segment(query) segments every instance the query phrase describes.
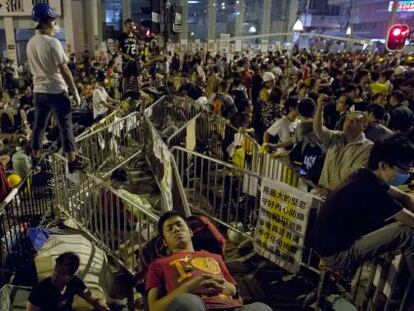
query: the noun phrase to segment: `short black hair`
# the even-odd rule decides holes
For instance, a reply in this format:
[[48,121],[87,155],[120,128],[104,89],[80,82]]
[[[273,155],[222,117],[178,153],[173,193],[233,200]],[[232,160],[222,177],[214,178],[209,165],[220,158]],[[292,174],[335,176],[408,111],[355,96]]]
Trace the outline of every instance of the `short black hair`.
[[378,98],[382,97],[386,97],[386,95],[382,93],[377,93],[373,95],[372,98],[372,102],[375,102]]
[[96,77],[96,81],[99,82],[104,82],[106,78],[105,72],[101,70],[99,70]]
[[78,269],[80,264],[80,260],[78,255],[72,252],[65,252],[57,257],[55,263],[56,261],[56,265],[62,267],[66,268],[68,272],[72,275],[74,275]]
[[284,105],[284,113],[287,114],[292,110],[296,108],[298,104],[299,99],[298,96],[290,96],[286,101]]
[[184,222],[188,225],[188,223],[186,217],[181,213],[177,211],[167,211],[160,216],[157,226],[158,230],[158,235],[159,233],[160,237],[164,239],[163,228],[164,223],[169,219],[176,216],[182,218]]
[[391,110],[390,115],[389,127],[393,130],[397,130],[403,133],[405,133],[410,130],[414,123],[414,113],[408,107],[404,106],[400,106]]
[[354,91],[358,89],[357,85],[356,85],[352,83],[350,85],[349,83],[346,87],[344,92],[347,93]]
[[370,157],[368,163],[368,169],[375,170],[379,168],[379,163],[384,162],[390,165],[397,165],[407,167],[411,166],[413,162],[414,158],[414,146],[407,137],[401,134],[396,134],[391,136],[383,141],[378,142],[373,146]]
[[367,108],[368,113],[372,113],[374,116],[376,120],[383,120],[385,113],[385,108],[381,105],[377,104],[373,103],[375,104],[370,104]]
[[371,80],[375,82],[379,80],[380,76],[380,73],[377,71],[372,71],[371,74]]
[[392,93],[390,97],[396,97],[399,102],[400,103],[404,101],[405,99],[406,101],[406,96],[404,92],[399,90],[397,90],[393,92]]
[[348,96],[344,94],[345,95],[341,95],[341,97],[344,96],[345,98],[345,105],[348,111],[354,104],[351,98]]
[[298,111],[301,116],[308,118],[312,117],[315,109],[316,105],[315,101],[311,98],[308,97],[301,100],[298,104]]
[[120,169],[116,169],[113,173],[112,171],[111,178],[111,180],[115,180],[121,182],[126,182],[128,179],[127,175],[127,171],[125,169],[119,168]]
[[132,22],[134,21],[130,18],[128,18],[124,21],[123,25],[124,24],[125,27],[127,23]]

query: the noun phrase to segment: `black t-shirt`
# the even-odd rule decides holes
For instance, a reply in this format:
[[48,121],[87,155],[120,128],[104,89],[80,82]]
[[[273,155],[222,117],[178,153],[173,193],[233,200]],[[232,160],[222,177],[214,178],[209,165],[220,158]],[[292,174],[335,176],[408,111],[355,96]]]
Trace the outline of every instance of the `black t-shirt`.
[[130,55],[128,56],[134,57],[138,55],[138,42],[137,37],[133,34],[129,35],[126,33],[122,33],[119,38],[118,40],[119,40],[120,47],[123,53]]
[[186,92],[189,97],[195,100],[202,96],[202,92],[201,88],[197,85],[191,82],[181,86],[179,90],[180,93],[184,91]]
[[35,286],[28,299],[30,303],[38,307],[43,311],[71,311],[73,302],[74,296],[79,294],[83,292],[86,288],[86,286],[82,280],[78,277],[74,276],[67,285],[65,290],[63,294],[59,291],[59,289],[52,284],[51,277],[45,279]]
[[365,235],[379,229],[387,224],[388,219],[400,211],[404,208],[392,198],[387,192],[388,186],[381,182],[372,171],[365,169],[361,169],[351,175],[346,183],[341,186],[330,195],[325,203],[320,209],[315,223],[311,231],[308,242],[320,255],[327,257],[339,252],[349,249],[353,243]]

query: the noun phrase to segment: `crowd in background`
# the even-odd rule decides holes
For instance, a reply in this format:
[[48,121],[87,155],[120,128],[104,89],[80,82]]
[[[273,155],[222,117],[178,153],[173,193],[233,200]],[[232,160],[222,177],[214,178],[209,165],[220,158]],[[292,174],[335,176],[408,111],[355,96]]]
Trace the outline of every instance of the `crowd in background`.
[[[318,102],[324,96],[323,123],[326,128],[339,131],[350,131],[346,119],[353,115],[362,117],[361,131],[367,141],[377,142],[394,133],[400,133],[414,140],[414,56],[381,52],[350,52],[334,53],[293,49],[293,51],[281,50],[265,53],[253,53],[246,51],[231,53],[214,53],[201,50],[194,52],[175,53],[160,50],[154,42],[140,42],[139,56],[137,60],[139,71],[132,87],[121,83],[124,69],[121,55],[110,51],[97,53],[93,58],[87,50],[81,55],[70,54],[68,66],[73,74],[82,101],[80,107],[73,107],[78,111],[88,111],[91,122],[96,121],[100,111],[112,111],[120,101],[115,100],[130,97],[138,100],[150,92],[165,92],[195,99],[206,98],[210,110],[226,119],[235,127],[246,129],[263,147],[275,157],[288,157],[293,162],[301,165],[300,174],[306,176],[322,189],[327,188],[327,184],[338,185],[349,172],[333,183],[323,172],[326,151],[314,135],[313,118]],[[3,147],[2,155],[13,154],[16,149],[28,150],[33,122],[33,96],[31,89],[30,71],[26,65],[19,68],[11,61],[6,59],[1,62],[0,117],[1,121],[2,145],[15,145],[10,151]],[[53,117],[43,143],[47,146],[59,138]],[[105,90],[104,100],[109,104],[99,108],[94,105],[94,97],[101,99],[100,90]],[[356,165],[364,165],[366,155],[358,160]]]

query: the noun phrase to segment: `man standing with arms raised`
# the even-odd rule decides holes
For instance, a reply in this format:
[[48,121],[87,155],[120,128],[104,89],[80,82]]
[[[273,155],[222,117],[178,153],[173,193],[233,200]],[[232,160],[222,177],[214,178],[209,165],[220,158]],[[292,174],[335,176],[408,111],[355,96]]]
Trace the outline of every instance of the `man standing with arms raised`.
[[39,166],[40,152],[42,145],[42,140],[49,121],[51,110],[55,114],[58,124],[63,149],[67,154],[69,171],[82,170],[86,166],[76,157],[75,139],[73,133],[73,129],[71,109],[71,104],[68,93],[68,86],[72,93],[77,104],[80,105],[80,98],[71,73],[67,65],[69,60],[65,54],[60,42],[52,36],[57,33],[58,27],[55,21],[55,14],[51,7],[45,3],[40,3],[33,6],[32,17],[38,23],[35,36],[31,38],[27,46],[27,55],[31,71],[33,75],[34,93],[35,121],[32,142],[32,164],[35,169]]

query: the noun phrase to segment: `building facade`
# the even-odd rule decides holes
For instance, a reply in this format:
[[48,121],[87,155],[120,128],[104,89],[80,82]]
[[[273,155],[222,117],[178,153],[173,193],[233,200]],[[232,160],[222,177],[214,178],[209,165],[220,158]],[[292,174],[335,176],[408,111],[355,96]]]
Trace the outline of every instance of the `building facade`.
[[[339,6],[350,9],[350,22],[354,35],[360,37],[364,38],[384,40],[386,36],[391,16],[392,1],[388,0],[354,0],[351,7],[351,1],[347,0],[329,0],[330,4]],[[406,11],[400,11],[395,14],[395,23],[400,23],[409,25],[412,29],[414,26],[414,10],[408,10]],[[411,7],[414,9],[414,1],[398,1],[406,5],[405,8]]]
[[[231,37],[248,36],[273,33],[285,33],[290,31],[298,16],[298,0],[168,0],[180,8],[182,15],[182,30],[177,39],[205,42],[219,38],[223,33]],[[116,38],[123,29],[123,21],[130,17],[139,22],[142,18],[141,8],[150,2],[147,0],[47,0],[59,13],[58,22],[62,29],[57,35],[68,52],[74,52],[80,55],[85,49],[91,52],[100,50],[101,42],[112,38]],[[42,0],[0,0],[0,47],[3,52],[2,56],[16,60],[20,64],[26,60],[25,46],[34,33],[35,22],[31,18],[31,8],[35,2],[45,2]],[[24,8],[16,8],[20,13],[4,11],[5,5],[11,3]],[[266,40],[271,41],[281,40],[275,37]],[[161,4],[167,0],[160,0]]]

